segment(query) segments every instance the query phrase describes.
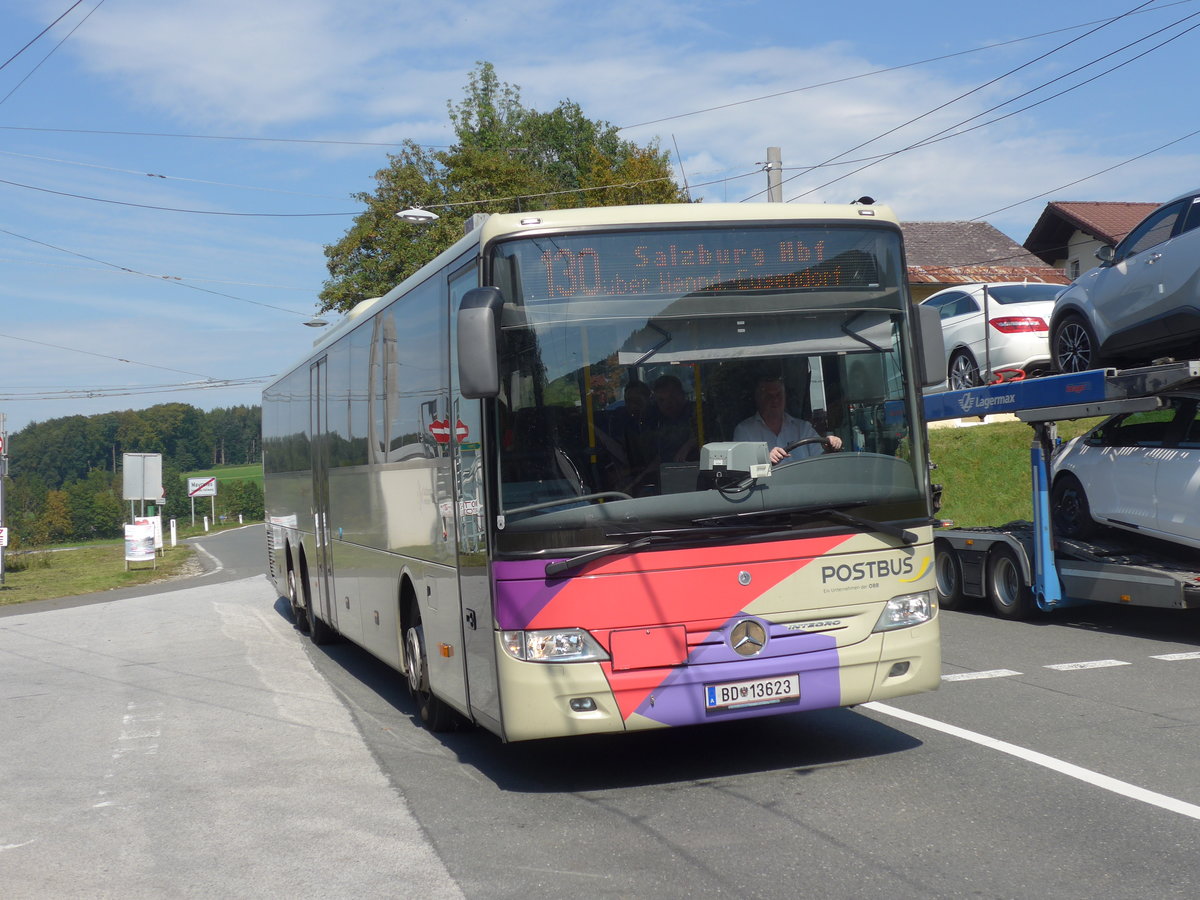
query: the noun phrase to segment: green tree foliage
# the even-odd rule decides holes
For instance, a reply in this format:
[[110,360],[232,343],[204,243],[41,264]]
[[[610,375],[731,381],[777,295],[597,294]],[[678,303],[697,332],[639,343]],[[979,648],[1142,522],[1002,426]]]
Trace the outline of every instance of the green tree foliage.
[[41,544],[59,542],[72,536],[74,530],[70,512],[69,497],[65,491],[53,490],[47,494],[43,512],[34,525],[34,542]]
[[[355,195],[366,207],[340,241],[325,248],[330,277],[321,292],[322,310],[347,311],[363,299],[382,295],[463,235],[466,220],[473,214],[584,206],[684,202],[688,199],[671,175],[669,155],[654,143],[643,146],[621,139],[615,125],[587,118],[578,104],[566,99],[548,113],[526,108],[520,101],[519,87],[499,81],[492,64],[483,62],[470,74],[463,101],[447,105],[457,142],[450,149],[433,151],[408,140],[375,175],[376,191]],[[416,227],[397,218],[395,213],[411,207],[429,208],[441,217],[429,227]]]
[[[185,404],[169,403],[148,408],[90,416],[71,416],[28,425],[9,438],[11,475],[6,481],[6,513],[14,534],[30,544],[120,536],[130,505],[121,499],[123,479],[120,469],[124,453],[163,453],[163,482],[168,500],[164,515],[180,518],[190,512],[183,472],[218,463],[242,465],[261,462],[261,408],[242,406],[205,412]],[[256,507],[252,501],[245,504],[246,516]],[[261,489],[257,516],[261,518]]]
[[262,489],[256,482],[245,479],[237,479],[222,483],[218,496],[218,513],[225,515],[231,519],[241,515],[245,521],[261,521],[265,514],[265,500]]

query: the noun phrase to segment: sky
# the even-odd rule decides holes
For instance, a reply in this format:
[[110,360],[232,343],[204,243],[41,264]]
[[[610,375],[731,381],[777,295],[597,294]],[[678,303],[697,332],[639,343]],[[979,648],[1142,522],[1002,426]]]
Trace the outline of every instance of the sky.
[[0,407],[9,435],[33,421],[182,402],[206,409],[259,403],[264,382],[298,362],[320,331],[305,327],[326,277],[324,247],[340,239],[362,207],[357,200],[403,139],[443,147],[453,142],[446,102],[458,102],[478,61],[489,61],[531,109],[550,110],[566,98],[639,144],[658,141],[697,200],[765,202],[767,147],[781,147],[785,202],[845,202],[867,195],[891,206],[902,221],[985,220],[1021,244],[1049,201],[1112,200],[1158,202],[1197,187],[1200,133],[1194,61],[1200,48],[1200,0],[1009,0],[1004,3],[752,0],[507,0],[503,1],[315,0],[0,0]]

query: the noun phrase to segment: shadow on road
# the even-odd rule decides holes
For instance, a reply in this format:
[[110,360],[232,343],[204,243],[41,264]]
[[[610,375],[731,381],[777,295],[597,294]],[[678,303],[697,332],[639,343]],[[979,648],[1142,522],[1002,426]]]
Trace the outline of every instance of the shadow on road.
[[[680,782],[690,783],[741,774],[785,770],[800,776],[816,768],[911,750],[922,744],[911,735],[845,708],[682,728],[504,744],[497,736],[472,725],[437,735],[425,734],[401,674],[348,641],[309,649],[335,663],[339,671],[367,689],[361,710],[350,709],[361,725],[377,730],[381,719],[396,715],[395,729],[415,729],[413,736],[436,740],[453,753],[461,764],[469,766],[504,790],[519,792],[578,792]],[[273,607],[280,616],[292,622],[289,603],[281,596]]]

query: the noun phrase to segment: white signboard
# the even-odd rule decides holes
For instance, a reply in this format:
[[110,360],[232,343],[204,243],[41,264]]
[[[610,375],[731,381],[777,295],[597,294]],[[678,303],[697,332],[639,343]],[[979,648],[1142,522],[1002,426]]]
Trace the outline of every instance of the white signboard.
[[0,527],[0,547],[8,547],[8,527]]
[[217,481],[215,477],[201,477],[197,478],[188,478],[188,496],[193,498],[196,497],[209,497],[216,496],[217,492]]
[[125,524],[125,562],[155,561],[154,527],[150,524]]
[[140,500],[159,501],[164,495],[162,479],[162,455],[157,453],[124,453],[122,457],[123,483],[123,500]]
[[154,516],[140,517],[134,517],[134,525],[149,525],[153,528],[154,546],[156,550],[162,550],[164,545],[163,540],[162,518],[159,514]]

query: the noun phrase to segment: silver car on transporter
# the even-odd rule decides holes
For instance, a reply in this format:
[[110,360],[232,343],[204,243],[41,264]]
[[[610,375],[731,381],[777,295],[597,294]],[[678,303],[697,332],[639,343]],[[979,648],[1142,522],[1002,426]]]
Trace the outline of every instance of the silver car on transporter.
[[979,385],[1020,372],[1021,376],[1046,373],[1050,369],[1049,320],[1056,295],[1064,288],[1060,283],[1005,283],[966,284],[943,289],[921,301],[922,306],[936,308],[942,325],[946,358],[946,381],[930,390],[958,390]]
[[1076,372],[1112,365],[1140,365],[1168,355],[1190,358],[1200,352],[1200,227],[1200,189],[1181,195],[1156,209],[1114,247],[1104,245],[1096,253],[1102,264],[1080,275],[1056,300],[1050,323],[1050,341],[1055,367],[1062,372]]

